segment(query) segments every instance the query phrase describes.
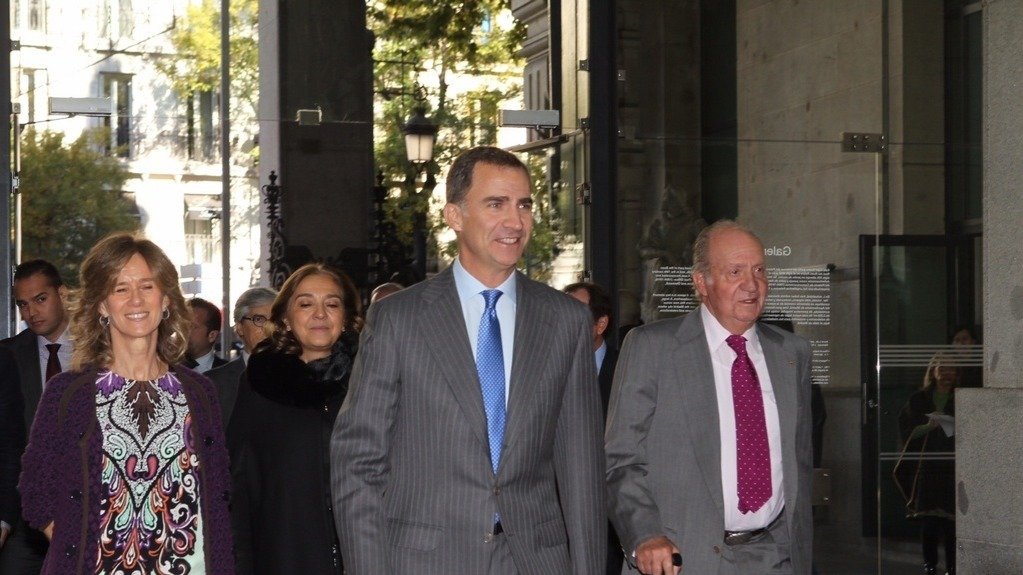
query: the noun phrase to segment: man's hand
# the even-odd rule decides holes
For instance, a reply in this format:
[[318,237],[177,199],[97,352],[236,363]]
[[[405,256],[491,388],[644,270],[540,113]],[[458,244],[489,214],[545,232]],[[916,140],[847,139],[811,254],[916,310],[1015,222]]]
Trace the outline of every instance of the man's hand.
[[12,528],[4,522],[0,527],[0,549],[4,546]]
[[678,575],[682,570],[681,566],[673,564],[672,558],[673,554],[679,554],[680,550],[666,536],[659,536],[644,541],[635,549],[635,558],[636,566],[643,575]]

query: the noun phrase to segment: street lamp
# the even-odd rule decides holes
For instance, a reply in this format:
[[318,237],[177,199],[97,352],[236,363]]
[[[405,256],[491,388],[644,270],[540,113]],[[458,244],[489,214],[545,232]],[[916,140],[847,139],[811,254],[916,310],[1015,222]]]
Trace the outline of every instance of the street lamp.
[[[415,170],[415,176],[409,176],[411,192],[415,195],[416,179],[432,160],[435,140],[438,130],[438,126],[432,123],[425,115],[425,107],[418,105],[415,109],[413,114],[402,128],[405,138],[407,159],[413,166]],[[425,279],[426,267],[426,208],[420,206],[414,217],[414,261],[413,268],[418,276],[417,280]],[[428,205],[430,193],[436,184],[433,174],[428,171],[423,190],[424,201]]]
[[425,108],[417,105],[413,114],[402,128],[405,138],[407,159],[416,169],[417,173],[421,173],[422,169],[432,160],[435,140],[438,130],[438,126],[432,123],[425,115]]

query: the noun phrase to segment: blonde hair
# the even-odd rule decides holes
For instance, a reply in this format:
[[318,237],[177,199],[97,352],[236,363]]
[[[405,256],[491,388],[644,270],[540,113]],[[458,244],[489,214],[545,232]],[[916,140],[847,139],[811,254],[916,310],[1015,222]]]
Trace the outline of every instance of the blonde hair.
[[167,316],[158,326],[157,353],[160,359],[169,365],[177,364],[184,356],[187,346],[187,335],[192,323],[192,315],[181,292],[176,267],[159,247],[139,234],[115,233],[104,238],[92,248],[81,265],[79,273],[80,287],[70,294],[70,326],[74,349],[71,370],[79,371],[92,367],[109,367],[113,361],[109,326],[100,323],[100,304],[112,293],[119,273],[136,253],[141,255],[148,265],[159,288],[168,301]]
[[955,364],[955,360],[948,352],[942,352],[934,355],[929,362],[923,379],[922,389],[928,389],[935,385],[937,378],[936,370],[942,366],[948,367],[956,369],[956,384],[958,384],[959,374],[958,368]]

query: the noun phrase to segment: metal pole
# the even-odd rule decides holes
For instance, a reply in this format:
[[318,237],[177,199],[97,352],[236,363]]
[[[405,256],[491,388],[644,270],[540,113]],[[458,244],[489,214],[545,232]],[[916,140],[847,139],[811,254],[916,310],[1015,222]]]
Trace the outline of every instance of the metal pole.
[[11,177],[9,160],[11,151],[11,114],[13,110],[11,99],[11,61],[10,18],[9,2],[3,2],[0,8],[0,96],[0,100],[7,109],[0,116],[0,132],[8,136],[0,139],[0,157],[5,158],[0,163],[0,181],[8,184],[8,193],[0,203],[0,258],[0,338],[6,338],[12,334],[12,319],[11,286],[13,270],[11,263],[11,236],[10,232],[11,212]]
[[22,195],[20,191],[21,151],[20,139],[21,135],[21,129],[17,104],[13,105],[16,112],[11,115],[11,125],[13,136],[13,149],[14,159],[12,177],[12,191],[14,200],[15,212],[14,264],[19,265],[22,260]]
[[221,235],[222,249],[222,283],[223,295],[222,300],[223,320],[221,332],[221,352],[226,358],[230,350],[231,334],[230,267],[231,232],[230,227],[231,220],[230,213],[231,168],[230,159],[230,124],[229,120],[230,102],[230,23],[229,0],[221,0],[221,77],[220,82],[221,86],[220,106],[222,177]]

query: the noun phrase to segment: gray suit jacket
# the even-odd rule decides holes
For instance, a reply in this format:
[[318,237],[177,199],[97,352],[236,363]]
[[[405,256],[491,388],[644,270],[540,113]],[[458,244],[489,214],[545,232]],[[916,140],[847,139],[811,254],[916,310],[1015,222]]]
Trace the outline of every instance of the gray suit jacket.
[[405,573],[448,575],[455,573],[486,573],[496,512],[499,516],[518,572],[593,574],[603,569],[606,541],[600,401],[591,346],[591,319],[587,308],[564,294],[519,275],[514,346],[504,445],[496,477],[490,465],[485,415],[477,373],[451,269],[373,305],[362,334],[348,394],[335,423],[331,446],[335,516],[347,574]]
[[241,378],[245,372],[246,366],[244,360],[240,356],[231,361],[220,365],[204,373],[216,386],[224,427],[227,428],[237,397]]
[[[621,351],[612,393],[605,443],[611,516],[624,548],[631,552],[641,541],[664,534],[680,548],[686,573],[713,574],[718,572],[724,527],[719,421],[713,369],[699,311],[683,317],[654,323],[631,330]],[[810,490],[812,467],[810,349],[807,341],[770,325],[756,324],[777,401],[781,431],[786,523],[792,563],[796,575],[811,573],[812,529]]]

